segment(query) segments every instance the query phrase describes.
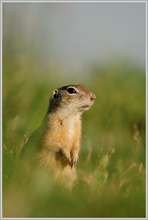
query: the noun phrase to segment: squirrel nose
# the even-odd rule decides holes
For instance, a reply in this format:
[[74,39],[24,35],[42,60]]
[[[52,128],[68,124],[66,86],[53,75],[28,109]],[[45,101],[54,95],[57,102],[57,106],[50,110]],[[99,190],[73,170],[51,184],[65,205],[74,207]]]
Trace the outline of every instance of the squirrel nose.
[[94,101],[96,97],[95,94],[93,94],[90,96],[90,100],[93,101]]

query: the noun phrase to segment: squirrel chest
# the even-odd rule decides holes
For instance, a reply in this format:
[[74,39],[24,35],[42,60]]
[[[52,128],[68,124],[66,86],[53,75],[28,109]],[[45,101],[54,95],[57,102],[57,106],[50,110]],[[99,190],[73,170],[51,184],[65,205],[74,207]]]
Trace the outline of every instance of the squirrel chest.
[[43,138],[43,142],[42,142],[45,148],[45,145],[48,149],[49,148],[54,145],[57,146],[68,147],[69,149],[72,148],[73,145],[75,141],[79,139],[81,135],[81,120],[79,115],[75,116],[77,115],[72,116],[62,117],[58,115],[53,115],[55,116],[48,115],[49,119],[48,122],[49,122],[46,126],[45,133],[44,131]]

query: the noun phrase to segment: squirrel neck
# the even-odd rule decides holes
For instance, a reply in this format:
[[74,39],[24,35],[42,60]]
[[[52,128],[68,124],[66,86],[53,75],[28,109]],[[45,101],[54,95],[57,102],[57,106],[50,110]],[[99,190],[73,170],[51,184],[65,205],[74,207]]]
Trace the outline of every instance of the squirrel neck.
[[63,112],[54,112],[46,115],[46,120],[47,124],[55,126],[56,123],[58,127],[58,125],[64,125],[69,124],[69,127],[71,123],[71,125],[76,121],[81,120],[81,114],[77,113],[66,113],[66,114]]

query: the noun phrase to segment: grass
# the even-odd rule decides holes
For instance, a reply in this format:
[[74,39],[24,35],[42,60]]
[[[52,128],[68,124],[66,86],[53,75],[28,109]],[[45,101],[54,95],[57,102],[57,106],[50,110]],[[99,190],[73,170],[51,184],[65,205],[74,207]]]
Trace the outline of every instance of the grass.
[[9,186],[11,176],[15,168],[16,160],[28,135],[30,135],[40,123],[47,109],[49,96],[54,88],[61,86],[60,82],[65,80],[57,77],[54,81],[53,73],[46,74],[44,78],[34,74],[36,69],[30,69],[20,67],[17,63],[13,64],[10,60],[10,66],[5,64],[9,61],[4,56],[3,63],[3,215],[6,217],[98,217],[146,217],[146,180],[145,176],[146,164],[145,113],[146,87],[145,70],[140,68],[128,65],[128,63],[111,63],[106,66],[92,68],[90,79],[85,85],[96,94],[97,98],[95,103],[92,108],[83,115],[83,124],[80,157],[77,167],[78,173],[78,180],[73,190],[70,194],[61,189],[57,186],[50,187],[41,175],[35,184],[33,190],[17,189],[13,186]]

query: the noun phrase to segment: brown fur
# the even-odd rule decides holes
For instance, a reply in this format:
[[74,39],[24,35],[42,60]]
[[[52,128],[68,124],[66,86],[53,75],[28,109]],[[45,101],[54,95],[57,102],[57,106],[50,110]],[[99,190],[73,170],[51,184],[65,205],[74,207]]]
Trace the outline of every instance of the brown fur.
[[80,147],[81,127],[81,114],[88,109],[92,105],[95,98],[95,95],[92,93],[85,87],[81,85],[68,85],[70,86],[65,86],[58,89],[53,92],[51,97],[49,106],[48,111],[41,126],[37,130],[31,137],[26,147],[30,149],[34,146],[33,154],[32,151],[28,151],[29,159],[35,158],[37,168],[44,168],[48,172],[52,174],[54,180],[67,187],[71,189],[76,179],[76,164],[78,159]]

